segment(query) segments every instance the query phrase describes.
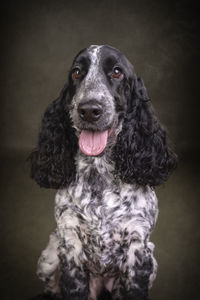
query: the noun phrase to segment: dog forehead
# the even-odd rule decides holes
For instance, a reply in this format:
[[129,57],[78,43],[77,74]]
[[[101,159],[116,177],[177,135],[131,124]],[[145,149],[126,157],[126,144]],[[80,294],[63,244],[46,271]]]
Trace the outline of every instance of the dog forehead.
[[90,56],[90,61],[92,66],[98,67],[99,63],[100,63],[101,55],[101,48],[104,46],[92,45],[88,48],[89,58]]
[[127,75],[129,77],[133,76],[135,72],[132,64],[124,54],[119,50],[111,46],[107,45],[102,45],[100,46],[96,45],[92,45],[88,48],[89,56],[90,54],[91,63],[94,63],[94,65],[98,65],[102,66],[109,65],[113,67],[115,65],[119,65],[117,66],[122,67],[123,70]]
[[126,57],[117,49],[108,45],[92,45],[87,48],[81,50],[76,56],[74,60],[77,61],[78,61],[83,58],[89,58],[92,64],[93,61],[95,63],[101,59],[101,61],[109,57],[111,57],[115,58],[116,61],[125,58],[126,60]]
[[101,64],[107,59],[112,58],[113,61],[117,62],[121,60],[124,56],[119,50],[108,45],[92,45],[88,48],[88,52],[90,57],[91,63],[92,63],[96,64],[101,62]]
[[76,62],[82,62],[87,65],[88,65],[90,69],[92,68],[94,73],[94,71],[98,72],[102,67],[104,65],[109,65],[113,66],[117,64],[122,67],[123,67],[124,71],[126,71],[128,77],[133,75],[135,73],[133,65],[131,63],[124,54],[117,49],[111,46],[107,45],[92,45],[87,48],[84,49],[79,52],[75,59]]

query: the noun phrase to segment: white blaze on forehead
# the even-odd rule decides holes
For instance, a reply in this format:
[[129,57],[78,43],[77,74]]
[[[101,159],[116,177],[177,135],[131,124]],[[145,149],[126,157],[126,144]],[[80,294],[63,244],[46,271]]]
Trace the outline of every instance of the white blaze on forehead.
[[86,86],[91,84],[91,83],[93,84],[98,81],[99,74],[99,70],[101,55],[100,51],[101,51],[102,46],[101,46],[91,45],[88,50],[91,63],[90,66],[88,73],[86,77]]
[[103,46],[99,45],[91,45],[88,49],[88,51],[93,60],[100,58],[100,51]]

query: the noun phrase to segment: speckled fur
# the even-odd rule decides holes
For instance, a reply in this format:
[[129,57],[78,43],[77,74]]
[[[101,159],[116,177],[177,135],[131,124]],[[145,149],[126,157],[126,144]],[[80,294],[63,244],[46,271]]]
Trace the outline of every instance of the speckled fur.
[[[150,241],[150,235],[155,225],[158,214],[157,199],[153,187],[165,181],[176,166],[176,156],[169,146],[165,131],[155,116],[145,87],[142,80],[136,76],[132,65],[119,51],[109,46],[91,46],[78,54],[75,59],[69,75],[69,84],[65,86],[59,98],[52,103],[46,111],[44,115],[37,148],[31,153],[31,175],[42,187],[56,188],[55,209],[56,229],[51,235],[47,246],[39,258],[37,275],[45,284],[45,294],[35,299],[88,300],[148,300],[148,292],[155,278],[157,270],[157,264],[153,254],[154,246]],[[106,148],[98,157],[87,156],[81,152],[78,146],[78,140],[81,130],[87,130],[100,131],[109,130],[110,134]],[[103,114],[96,122],[88,123],[80,119],[77,108],[80,103],[94,98],[102,107]],[[83,74],[80,80],[74,80],[72,75],[74,68],[78,65]],[[119,66],[123,76],[117,79],[111,76],[114,66]]]
[[[154,227],[157,217],[158,212],[156,195],[153,189],[149,187],[140,187],[123,183],[120,179],[113,174],[114,166],[103,157],[91,158],[93,157],[84,157],[81,153],[77,153],[77,172],[76,181],[71,184],[67,189],[62,189],[57,192],[55,202],[55,216],[57,224],[57,229],[51,238],[46,250],[42,254],[39,261],[38,269],[38,273],[41,279],[47,283],[46,290],[54,292],[59,292],[59,287],[56,280],[53,286],[54,278],[58,276],[53,273],[64,267],[59,263],[62,261],[65,267],[70,266],[67,276],[73,278],[76,273],[76,280],[77,285],[74,285],[74,290],[82,290],[84,295],[86,288],[88,291],[88,280],[92,281],[97,277],[99,281],[103,278],[105,286],[113,277],[113,281],[110,291],[114,299],[120,299],[126,293],[133,293],[133,290],[144,291],[144,284],[146,288],[151,286],[156,274],[157,266],[156,262],[153,256],[153,245],[149,240],[150,233]],[[57,248],[57,258],[52,250]],[[146,296],[139,299],[147,299],[147,289]],[[144,276],[146,279],[145,283],[142,281]]]

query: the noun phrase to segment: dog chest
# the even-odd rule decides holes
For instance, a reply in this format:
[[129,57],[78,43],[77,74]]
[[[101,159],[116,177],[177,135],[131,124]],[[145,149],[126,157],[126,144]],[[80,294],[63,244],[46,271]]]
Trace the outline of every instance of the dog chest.
[[[146,190],[142,189],[134,189],[134,187],[129,185],[109,185],[104,189],[100,190],[96,193],[94,187],[92,188],[87,181],[82,181],[78,184],[70,186],[67,190],[58,191],[56,198],[56,217],[58,228],[62,237],[69,243],[80,246],[81,256],[90,267],[94,269],[94,265],[99,272],[105,272],[114,265],[117,257],[116,265],[123,262],[127,259],[127,254],[132,245],[139,247],[144,243],[146,236],[148,236],[155,224],[157,216],[157,200],[154,191],[148,188]],[[70,239],[66,236],[69,235]]]

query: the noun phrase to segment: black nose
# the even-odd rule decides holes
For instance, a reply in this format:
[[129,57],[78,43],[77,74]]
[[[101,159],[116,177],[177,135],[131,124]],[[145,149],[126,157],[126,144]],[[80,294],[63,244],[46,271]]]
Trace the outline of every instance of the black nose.
[[102,114],[102,109],[101,105],[96,103],[86,102],[87,103],[83,103],[79,104],[78,108],[78,112],[81,119],[88,122],[93,122],[98,120]]

